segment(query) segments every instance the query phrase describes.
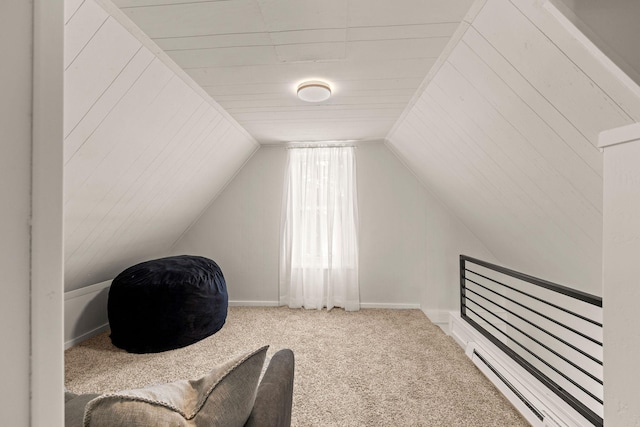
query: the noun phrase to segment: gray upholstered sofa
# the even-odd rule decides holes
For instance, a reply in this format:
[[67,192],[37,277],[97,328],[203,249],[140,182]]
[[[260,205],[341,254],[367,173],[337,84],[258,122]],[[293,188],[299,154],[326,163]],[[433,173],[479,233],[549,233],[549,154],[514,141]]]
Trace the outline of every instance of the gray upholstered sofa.
[[259,385],[258,381],[266,355],[267,347],[263,347],[255,352],[242,356],[216,368],[206,377],[193,381],[183,381],[149,388],[102,395],[65,393],[65,427],[95,426],[160,426],[164,425],[195,426],[207,426],[212,425],[229,427],[236,425],[254,427],[289,427],[291,422],[294,369],[294,356],[291,350],[283,349],[273,355]]

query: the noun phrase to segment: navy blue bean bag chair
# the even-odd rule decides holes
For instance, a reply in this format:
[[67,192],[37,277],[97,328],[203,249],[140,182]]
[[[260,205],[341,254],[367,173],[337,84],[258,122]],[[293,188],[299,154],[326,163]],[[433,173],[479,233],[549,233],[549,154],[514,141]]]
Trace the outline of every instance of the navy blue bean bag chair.
[[222,328],[226,320],[228,305],[228,297],[225,280],[221,270],[215,262],[205,257],[182,255],[148,261],[129,267],[118,275],[111,284],[108,299],[108,315],[111,331],[111,340],[114,345],[133,353],[154,353],[183,347],[194,343],[215,333]]

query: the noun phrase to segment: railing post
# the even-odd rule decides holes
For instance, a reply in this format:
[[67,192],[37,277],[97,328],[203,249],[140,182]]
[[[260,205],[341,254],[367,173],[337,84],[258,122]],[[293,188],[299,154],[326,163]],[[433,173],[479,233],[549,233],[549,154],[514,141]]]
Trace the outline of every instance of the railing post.
[[465,280],[466,282],[465,273],[465,259],[463,255],[460,255],[460,263],[459,261],[460,269],[460,311],[462,319],[466,316],[466,312],[465,301],[466,295]]
[[606,320],[604,327],[604,381],[606,385],[604,392],[605,418],[609,426],[637,426],[640,418],[640,406],[637,399],[640,394],[640,371],[637,364],[640,357],[640,334],[638,330],[638,299],[640,295],[638,284],[640,269],[638,254],[640,250],[640,174],[638,168],[640,157],[640,122],[603,132],[599,136],[599,147],[604,150],[603,162],[603,296],[606,300],[603,316]]

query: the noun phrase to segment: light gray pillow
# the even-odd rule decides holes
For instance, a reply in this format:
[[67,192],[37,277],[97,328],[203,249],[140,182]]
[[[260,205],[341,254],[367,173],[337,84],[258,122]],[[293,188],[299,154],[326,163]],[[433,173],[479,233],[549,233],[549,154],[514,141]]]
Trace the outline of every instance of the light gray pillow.
[[268,345],[255,351],[236,358],[216,367],[206,376],[197,380],[183,380],[166,384],[102,395],[90,401],[85,408],[83,427],[101,427],[194,426],[215,426],[226,427],[243,426],[250,415],[255,399],[257,387]]

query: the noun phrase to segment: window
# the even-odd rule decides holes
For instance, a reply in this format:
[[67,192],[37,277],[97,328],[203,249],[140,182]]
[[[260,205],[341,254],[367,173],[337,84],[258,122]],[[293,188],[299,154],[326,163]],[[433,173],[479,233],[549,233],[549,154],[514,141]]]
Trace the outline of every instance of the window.
[[356,164],[353,147],[324,147],[320,148],[294,148],[289,150],[282,220],[282,234],[280,272],[281,302],[292,307],[321,308],[325,306],[329,309],[336,306],[351,310],[359,310],[358,270]]

